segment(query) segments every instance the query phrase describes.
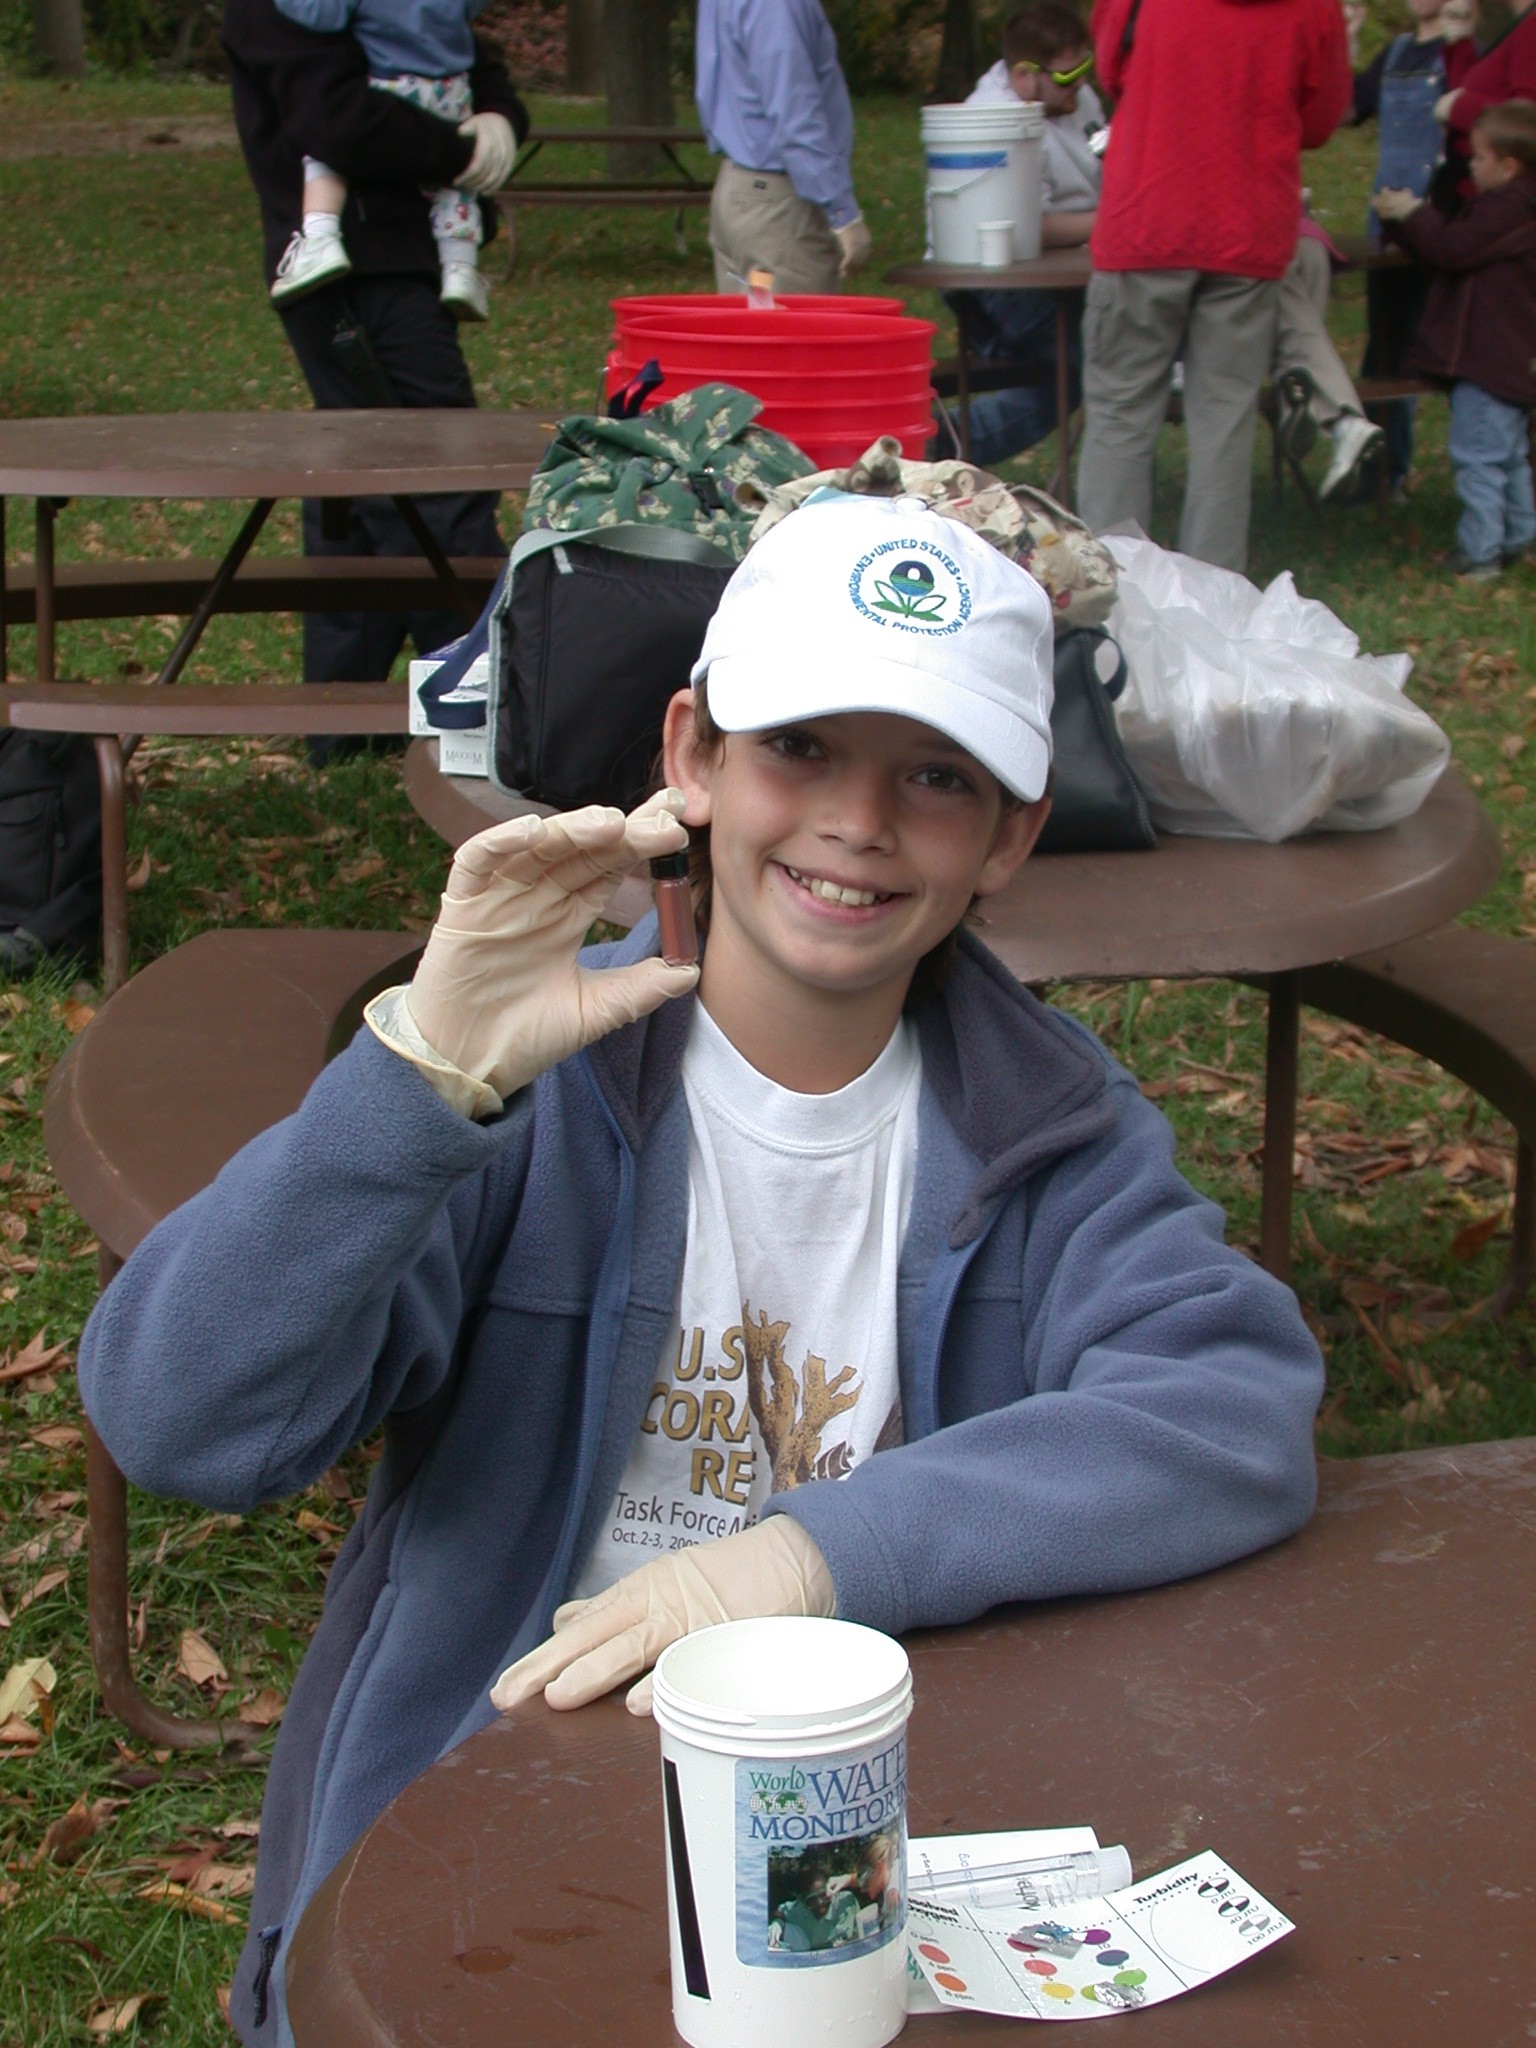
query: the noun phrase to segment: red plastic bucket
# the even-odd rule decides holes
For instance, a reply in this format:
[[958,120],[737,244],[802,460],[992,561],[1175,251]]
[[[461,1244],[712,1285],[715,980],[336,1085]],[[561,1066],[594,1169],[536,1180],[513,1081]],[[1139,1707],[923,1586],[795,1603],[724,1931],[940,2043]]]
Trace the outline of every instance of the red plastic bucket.
[[692,315],[688,329],[637,319],[622,335],[625,356],[657,357],[664,372],[695,384],[713,379],[749,387],[752,372],[808,375],[823,379],[860,378],[872,372],[927,369],[935,324],[902,316],[820,316],[815,319],[777,312],[752,314],[731,312]]
[[[610,301],[620,338],[635,320],[645,320],[654,325],[659,319],[688,325],[687,316],[698,311],[759,311],[745,306],[742,295],[694,294],[627,295]],[[782,295],[772,310],[798,314],[898,317],[906,313],[905,302],[898,298],[866,296],[849,297],[817,294]]]
[[[911,418],[926,410],[931,395],[929,366],[925,363],[918,369],[869,373],[849,387],[851,402],[863,405],[876,404],[899,407],[899,417]],[[750,372],[750,383],[733,380],[774,409],[826,405],[837,388],[826,377],[770,371]],[[607,396],[611,397],[639,373],[644,358],[625,350],[623,343],[609,355],[605,368]],[[677,380],[663,364],[666,385],[658,389],[648,403],[659,403],[695,382],[710,380],[696,377]]]

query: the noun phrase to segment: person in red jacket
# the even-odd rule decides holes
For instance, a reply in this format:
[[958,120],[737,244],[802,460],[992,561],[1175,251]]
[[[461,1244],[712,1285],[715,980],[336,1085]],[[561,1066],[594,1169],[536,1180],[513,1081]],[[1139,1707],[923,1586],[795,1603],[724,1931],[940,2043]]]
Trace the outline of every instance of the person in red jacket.
[[1528,444],[1528,414],[1536,402],[1536,104],[1514,101],[1488,109],[1473,123],[1470,165],[1476,195],[1451,223],[1409,190],[1386,188],[1372,202],[1396,239],[1431,268],[1435,275],[1408,360],[1410,371],[1450,384],[1450,453],[1463,510],[1452,568],[1463,580],[1487,581],[1530,553],[1536,540],[1536,509]]
[[1448,140],[1464,153],[1470,149],[1470,131],[1479,118],[1493,107],[1512,100],[1536,101],[1536,0],[1511,0],[1510,13],[1516,18],[1502,36],[1490,46],[1460,81],[1459,87],[1443,96],[1436,110],[1449,129]]
[[1175,360],[1183,356],[1190,469],[1178,543],[1183,552],[1240,571],[1246,564],[1252,455],[1259,390],[1272,360],[1281,278],[1295,250],[1301,150],[1326,142],[1349,106],[1353,85],[1339,0],[1097,0],[1091,22],[1100,81],[1117,100],[1092,246],[1095,267],[1084,317],[1085,432],[1079,472],[1080,510],[1096,531],[1129,518],[1150,525],[1153,456]]

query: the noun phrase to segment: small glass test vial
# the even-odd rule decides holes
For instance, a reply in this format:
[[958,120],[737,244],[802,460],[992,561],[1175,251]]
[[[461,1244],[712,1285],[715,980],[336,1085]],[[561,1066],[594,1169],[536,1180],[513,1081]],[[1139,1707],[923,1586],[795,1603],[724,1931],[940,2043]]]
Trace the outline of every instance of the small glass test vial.
[[649,864],[658,919],[661,956],[668,965],[696,964],[699,958],[697,933],[689,875],[688,853],[686,849],[652,859]]

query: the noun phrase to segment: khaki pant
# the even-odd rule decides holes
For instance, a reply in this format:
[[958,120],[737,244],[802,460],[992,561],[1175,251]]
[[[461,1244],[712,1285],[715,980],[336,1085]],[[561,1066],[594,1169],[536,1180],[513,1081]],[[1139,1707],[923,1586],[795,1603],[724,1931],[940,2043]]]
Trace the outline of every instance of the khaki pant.
[[1321,430],[1330,430],[1342,414],[1363,414],[1355,387],[1327,331],[1326,320],[1331,280],[1331,263],[1325,246],[1310,235],[1299,238],[1294,258],[1281,280],[1279,317],[1274,362],[1275,380],[1288,369],[1305,369],[1317,389],[1308,409]]
[[718,292],[744,293],[748,271],[760,267],[772,272],[776,294],[841,292],[840,249],[821,207],[798,196],[786,174],[746,170],[726,158],[717,175],[710,209],[710,233]]
[[1150,531],[1155,445],[1166,414],[1173,362],[1182,354],[1189,469],[1177,548],[1198,559],[1241,571],[1246,565],[1253,455],[1259,392],[1273,361],[1280,290],[1279,282],[1191,270],[1095,272],[1088,287],[1083,325],[1085,426],[1078,478],[1078,510],[1095,532],[1130,519]]

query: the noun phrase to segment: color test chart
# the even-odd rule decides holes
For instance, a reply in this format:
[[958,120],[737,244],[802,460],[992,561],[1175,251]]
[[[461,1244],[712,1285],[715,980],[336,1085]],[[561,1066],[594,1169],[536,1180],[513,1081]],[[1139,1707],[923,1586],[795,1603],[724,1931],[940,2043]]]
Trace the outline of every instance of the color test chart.
[[1208,1850],[1171,1869],[1096,1899],[1086,1899],[1036,1915],[1009,1905],[971,1905],[952,1895],[919,1891],[922,1876],[915,1870],[908,1908],[909,1957],[941,2005],[1037,2019],[1088,2019],[1162,2002],[1229,1970],[1294,1930],[1289,1920]]

